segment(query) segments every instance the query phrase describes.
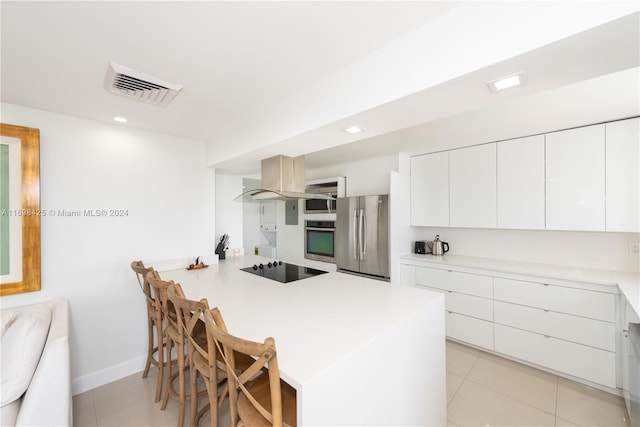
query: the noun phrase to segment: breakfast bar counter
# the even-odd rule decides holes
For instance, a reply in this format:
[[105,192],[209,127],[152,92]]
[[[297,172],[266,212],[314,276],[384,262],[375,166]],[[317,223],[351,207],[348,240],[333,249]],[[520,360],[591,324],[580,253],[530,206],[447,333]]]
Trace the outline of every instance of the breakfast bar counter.
[[268,336],[275,338],[281,377],[296,389],[298,425],[311,426],[365,425],[372,426],[446,425],[446,411],[444,300],[440,294],[341,273],[331,272],[283,284],[239,269],[273,260],[251,255],[227,259],[200,270],[172,270],[160,272],[162,278],[180,283],[189,299],[207,298],[210,307],[219,307],[231,334],[261,342]]

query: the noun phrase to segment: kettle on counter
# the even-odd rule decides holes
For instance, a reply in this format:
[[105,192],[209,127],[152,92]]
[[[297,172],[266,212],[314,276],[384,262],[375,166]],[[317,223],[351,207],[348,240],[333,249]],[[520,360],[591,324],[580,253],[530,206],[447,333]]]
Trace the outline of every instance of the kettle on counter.
[[443,255],[447,252],[449,251],[449,244],[446,242],[442,241],[439,239],[439,235],[436,235],[436,236],[432,243],[432,254],[437,256],[438,255]]

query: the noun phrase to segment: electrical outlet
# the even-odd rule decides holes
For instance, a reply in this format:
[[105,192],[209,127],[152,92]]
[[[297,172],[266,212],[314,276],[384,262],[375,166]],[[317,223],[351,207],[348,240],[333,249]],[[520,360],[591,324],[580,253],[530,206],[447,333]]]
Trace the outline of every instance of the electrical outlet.
[[639,255],[640,253],[640,243],[629,243],[629,254],[632,255]]

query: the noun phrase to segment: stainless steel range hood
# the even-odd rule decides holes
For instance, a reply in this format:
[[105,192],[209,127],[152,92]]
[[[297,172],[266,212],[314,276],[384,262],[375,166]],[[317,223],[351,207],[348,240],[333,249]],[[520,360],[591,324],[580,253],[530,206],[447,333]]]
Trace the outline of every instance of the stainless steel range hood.
[[325,200],[332,200],[332,197],[320,194],[305,193],[305,160],[304,156],[292,157],[277,155],[261,161],[261,188],[246,191],[235,198],[234,201],[247,202],[252,202],[264,200],[318,199]]

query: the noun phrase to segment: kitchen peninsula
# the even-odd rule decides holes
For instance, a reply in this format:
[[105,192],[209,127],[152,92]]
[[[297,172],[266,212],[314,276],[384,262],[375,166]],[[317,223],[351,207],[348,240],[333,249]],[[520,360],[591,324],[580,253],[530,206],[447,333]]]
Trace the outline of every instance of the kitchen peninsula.
[[189,271],[184,269],[161,271],[162,278],[180,283],[189,299],[207,298],[211,307],[219,307],[232,334],[256,341],[272,336],[276,340],[281,377],[297,390],[297,406],[298,426],[359,425],[444,425],[446,421],[444,299],[440,294],[335,272],[331,272],[285,284],[245,272],[239,269],[273,261],[256,255],[225,259],[204,269]]

